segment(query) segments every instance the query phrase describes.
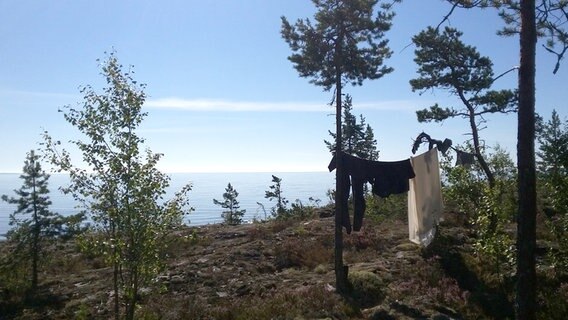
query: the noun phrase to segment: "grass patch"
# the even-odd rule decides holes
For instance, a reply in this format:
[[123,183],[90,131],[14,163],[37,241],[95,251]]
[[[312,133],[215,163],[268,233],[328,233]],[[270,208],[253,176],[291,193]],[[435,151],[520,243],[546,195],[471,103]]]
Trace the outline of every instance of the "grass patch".
[[232,302],[228,299],[221,303],[220,306],[213,309],[209,317],[213,319],[226,320],[272,319],[321,319],[325,318],[346,319],[356,315],[357,311],[343,300],[340,296],[331,291],[324,286],[310,286],[291,291],[276,293],[260,298],[255,298],[245,301],[234,301]]
[[302,268],[313,269],[319,265],[332,263],[333,253],[331,249],[324,246],[321,242],[314,240],[295,238],[289,238],[276,246],[274,251],[275,261],[275,265],[278,270],[289,268]]
[[384,290],[384,286],[379,276],[374,273],[367,271],[354,271],[349,274],[349,281],[351,285],[351,291],[350,295],[358,306],[365,308],[379,304],[385,297]]

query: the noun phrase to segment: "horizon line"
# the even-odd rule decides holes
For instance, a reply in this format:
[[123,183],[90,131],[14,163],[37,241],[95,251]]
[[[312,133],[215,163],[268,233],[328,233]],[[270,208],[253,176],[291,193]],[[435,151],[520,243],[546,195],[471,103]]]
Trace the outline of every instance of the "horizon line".
[[[283,170],[279,169],[281,170],[277,170],[271,171],[273,170],[249,171],[162,171],[162,173],[169,174],[191,174],[202,173],[206,174],[237,173],[268,173],[266,174],[275,173],[273,174],[280,173],[327,173],[327,170]],[[46,172],[47,174],[52,175],[64,175],[69,173],[61,172]],[[8,172],[0,171],[0,174],[17,174],[21,175],[24,172]]]

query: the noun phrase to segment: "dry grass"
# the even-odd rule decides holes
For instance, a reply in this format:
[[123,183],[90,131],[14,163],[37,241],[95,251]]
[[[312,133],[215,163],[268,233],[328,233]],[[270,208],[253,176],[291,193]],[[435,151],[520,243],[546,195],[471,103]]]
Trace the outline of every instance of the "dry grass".
[[[453,225],[451,219],[441,226],[439,234],[427,251],[409,242],[405,220],[367,219],[362,232],[345,235],[344,261],[350,266],[350,280],[354,290],[344,297],[335,293],[333,263],[333,217],[304,221],[277,221],[237,226],[214,225],[197,228],[188,228],[172,234],[163,273],[148,287],[143,289],[137,319],[375,319],[430,318],[439,315],[455,318],[505,318],[512,315],[512,288],[508,278],[493,279],[481,260],[472,255],[470,235],[463,224]],[[112,316],[108,303],[110,290],[109,271],[99,258],[82,255],[75,244],[69,243],[54,246],[41,286],[46,289],[42,306],[34,306],[15,300],[16,296],[0,288],[0,299],[9,300],[12,309],[2,311],[15,319],[105,319]],[[553,272],[545,268],[539,270],[539,283],[544,287],[539,293],[540,319],[561,319],[567,315],[568,285]]]

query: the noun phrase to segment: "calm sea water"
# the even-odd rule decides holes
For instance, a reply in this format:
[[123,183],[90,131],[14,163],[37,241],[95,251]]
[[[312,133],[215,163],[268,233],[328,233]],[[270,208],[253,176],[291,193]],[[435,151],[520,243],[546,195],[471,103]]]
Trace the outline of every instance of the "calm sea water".
[[[239,193],[238,200],[242,209],[246,209],[245,220],[251,220],[256,217],[262,219],[269,213],[274,204],[263,197],[272,183],[272,173],[184,173],[182,174],[171,174],[171,186],[170,190],[172,194],[188,182],[192,182],[193,188],[189,195],[191,205],[195,210],[184,219],[187,225],[199,225],[222,222],[221,214],[223,209],[213,203],[213,199],[223,200],[222,196],[229,181]],[[310,197],[321,200],[321,205],[330,202],[326,194],[327,190],[334,188],[334,174],[326,172],[304,172],[300,173],[273,173],[282,179],[281,186],[284,197],[292,202],[299,198],[305,205]],[[59,186],[66,185],[69,178],[65,175],[55,174],[49,179],[50,198],[53,204],[50,209],[63,215],[69,215],[77,212],[76,204],[72,198],[63,194],[58,190]],[[21,188],[22,182],[18,174],[0,174],[0,195],[16,196],[12,190]],[[0,200],[0,236],[5,234],[9,227],[9,216],[17,207]]]

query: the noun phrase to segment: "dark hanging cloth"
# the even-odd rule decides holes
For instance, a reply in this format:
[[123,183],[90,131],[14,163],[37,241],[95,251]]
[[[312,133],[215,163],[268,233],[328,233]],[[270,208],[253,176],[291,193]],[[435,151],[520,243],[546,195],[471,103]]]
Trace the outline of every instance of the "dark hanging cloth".
[[[353,192],[354,212],[353,230],[358,232],[361,228],[366,207],[364,189],[364,184],[367,182],[371,183],[373,193],[383,198],[393,194],[403,193],[409,191],[409,180],[415,176],[410,159],[399,161],[389,162],[365,160],[345,153],[341,153],[342,159],[344,166],[344,175],[341,179],[341,189],[343,198],[339,200],[344,204],[348,202],[350,186]],[[342,220],[342,225],[346,228],[347,234],[351,233],[351,225],[348,211],[343,213]],[[336,159],[334,155],[328,167],[330,172],[336,168]]]
[[423,132],[418,135],[413,144],[412,151],[413,154],[415,154],[419,147],[422,143],[428,142],[429,145],[428,149],[430,150],[435,146],[437,147],[438,151],[442,152],[444,155],[450,147],[451,148],[452,144],[452,140],[446,138],[443,141],[434,139],[424,132]]
[[475,154],[470,153],[462,151],[456,149],[456,163],[455,165],[469,166],[473,164],[475,160]]
[[448,149],[452,146],[452,140],[446,138],[441,144],[437,144],[437,149],[444,154],[445,154]]

